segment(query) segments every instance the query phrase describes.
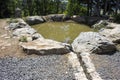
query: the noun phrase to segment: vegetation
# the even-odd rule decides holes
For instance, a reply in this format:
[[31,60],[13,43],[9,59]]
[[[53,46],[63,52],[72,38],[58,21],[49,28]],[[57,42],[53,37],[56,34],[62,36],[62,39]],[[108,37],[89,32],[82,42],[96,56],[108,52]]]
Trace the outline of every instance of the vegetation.
[[17,7],[21,9],[22,11],[22,16],[26,16],[39,15],[43,15],[55,13],[63,13],[63,9],[65,8],[61,7],[60,9],[61,4],[62,5],[64,4],[59,0],[6,0],[2,1],[2,0],[0,2],[1,7],[0,5],[0,18],[9,17],[14,17],[14,14],[15,10]]
[[114,22],[119,23],[120,23],[120,13],[116,15],[113,15]]
[[95,16],[110,15],[117,14],[119,9],[120,9],[120,5],[119,7],[120,1],[118,0],[67,0],[69,1],[67,6],[67,10],[68,14],[72,15],[75,14],[79,15],[83,14],[89,16]]
[[21,36],[19,40],[21,42],[27,42],[27,37],[25,36]]
[[22,11],[22,16],[26,16],[39,15],[43,15],[52,14],[65,13],[69,15],[91,16],[95,16],[112,15],[116,15],[118,12],[120,8],[119,3],[120,5],[120,1],[118,0],[5,0],[1,0],[0,3],[1,7],[0,5],[0,18],[9,17],[14,17],[15,13],[15,10],[17,7],[21,9]]
[[86,15],[87,11],[87,7],[82,5],[81,6],[81,1],[79,0],[67,0],[69,1],[67,6],[67,10],[66,10],[68,15]]

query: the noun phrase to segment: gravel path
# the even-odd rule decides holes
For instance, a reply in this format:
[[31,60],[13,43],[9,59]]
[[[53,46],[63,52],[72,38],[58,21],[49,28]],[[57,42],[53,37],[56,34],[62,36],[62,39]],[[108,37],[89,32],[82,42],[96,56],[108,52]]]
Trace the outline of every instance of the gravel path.
[[117,52],[111,55],[103,55],[91,54],[91,58],[95,66],[97,71],[104,80],[120,80],[120,52]]
[[65,55],[47,55],[47,56],[31,57],[24,58],[8,57],[0,58],[0,80],[75,80],[75,78],[73,74],[73,69],[70,64],[69,64],[67,60],[67,56]]

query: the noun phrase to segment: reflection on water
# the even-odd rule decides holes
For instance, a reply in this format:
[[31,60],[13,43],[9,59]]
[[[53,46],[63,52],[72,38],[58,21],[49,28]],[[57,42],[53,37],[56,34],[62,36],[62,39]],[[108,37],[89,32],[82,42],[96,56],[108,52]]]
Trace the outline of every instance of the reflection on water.
[[63,42],[70,43],[78,36],[80,32],[83,32],[92,31],[92,29],[85,25],[74,23],[60,22],[50,22],[46,23],[35,25],[32,27],[34,28],[42,35],[46,38],[55,40]]

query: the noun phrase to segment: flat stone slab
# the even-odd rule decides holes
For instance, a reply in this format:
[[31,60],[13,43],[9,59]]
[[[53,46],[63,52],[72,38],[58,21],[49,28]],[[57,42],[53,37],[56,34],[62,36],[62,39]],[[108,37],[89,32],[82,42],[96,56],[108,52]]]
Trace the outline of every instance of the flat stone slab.
[[103,36],[96,32],[84,32],[80,33],[80,35],[73,41],[72,46],[74,51],[78,53],[84,52],[93,53],[100,53],[98,54],[107,53],[107,54],[110,53],[115,52],[116,51],[116,47],[115,47],[114,43],[107,38]]
[[25,43],[20,44],[24,51],[29,54],[62,54],[70,52],[69,48],[67,47],[69,46],[63,43],[51,40],[47,39],[39,39],[37,40],[36,40]]
[[112,29],[104,29],[98,32],[109,39],[113,42],[116,43],[120,43],[120,25],[116,25],[116,27]]

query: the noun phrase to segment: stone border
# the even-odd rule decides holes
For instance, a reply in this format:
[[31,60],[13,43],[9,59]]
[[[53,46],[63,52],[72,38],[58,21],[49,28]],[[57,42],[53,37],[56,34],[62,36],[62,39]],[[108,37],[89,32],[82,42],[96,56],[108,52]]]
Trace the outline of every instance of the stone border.
[[80,63],[81,62],[83,68],[86,75],[89,80],[103,80],[97,72],[93,63],[92,62],[91,58],[90,57],[90,53],[86,52],[85,52],[78,54],[78,55],[80,59]]
[[72,52],[71,52],[67,54],[69,55],[68,58],[68,62],[70,62],[70,65],[71,63],[73,70],[74,68],[74,72],[73,72],[75,76],[75,79],[78,80],[90,80],[88,79],[87,79],[86,75],[82,66],[80,62],[79,61],[78,57],[76,56],[78,55]]

